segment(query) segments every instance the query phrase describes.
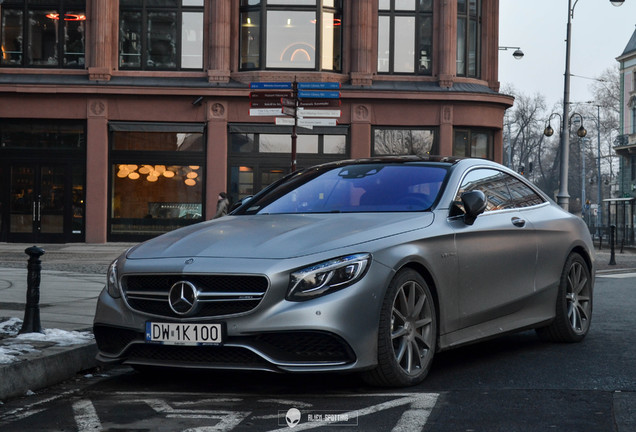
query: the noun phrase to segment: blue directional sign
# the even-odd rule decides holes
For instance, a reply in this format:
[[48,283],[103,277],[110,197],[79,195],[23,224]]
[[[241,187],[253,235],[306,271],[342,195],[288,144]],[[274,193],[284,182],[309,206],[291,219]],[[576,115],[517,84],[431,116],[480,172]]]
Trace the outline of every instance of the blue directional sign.
[[301,90],[338,90],[341,86],[339,82],[303,82],[298,84],[298,89]]
[[260,90],[277,90],[292,89],[292,82],[253,82],[249,84],[251,89]]
[[298,98],[308,98],[329,99],[336,99],[340,98],[340,91],[298,91]]

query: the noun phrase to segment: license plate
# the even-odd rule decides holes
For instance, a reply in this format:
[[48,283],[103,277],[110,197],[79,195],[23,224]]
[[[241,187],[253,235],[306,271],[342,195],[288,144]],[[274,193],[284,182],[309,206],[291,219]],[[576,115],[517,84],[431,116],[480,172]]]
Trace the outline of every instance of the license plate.
[[146,322],[146,342],[160,343],[168,345],[199,345],[212,344],[217,345],[223,342],[222,324],[196,324],[174,323],[168,323]]

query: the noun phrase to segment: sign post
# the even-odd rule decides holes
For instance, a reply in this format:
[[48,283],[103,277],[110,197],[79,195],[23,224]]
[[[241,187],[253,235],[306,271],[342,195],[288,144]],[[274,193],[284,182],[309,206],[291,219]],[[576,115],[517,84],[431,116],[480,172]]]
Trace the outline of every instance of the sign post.
[[292,126],[291,143],[291,171],[295,172],[297,164],[297,126],[311,129],[315,126],[335,126],[341,114],[340,108],[340,82],[312,82],[298,83],[295,79],[294,82],[254,82],[250,84],[250,89],[255,91],[250,91],[250,116],[274,116],[276,125]]

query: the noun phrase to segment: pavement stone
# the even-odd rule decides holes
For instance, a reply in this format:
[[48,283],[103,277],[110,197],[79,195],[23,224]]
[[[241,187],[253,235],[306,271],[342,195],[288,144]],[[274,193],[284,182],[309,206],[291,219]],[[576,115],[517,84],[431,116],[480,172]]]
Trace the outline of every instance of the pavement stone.
[[[134,244],[124,243],[90,244],[78,243],[74,244],[51,244],[39,245],[46,253],[40,258],[42,267],[40,286],[40,320],[43,329],[58,329],[70,331],[91,331],[97,299],[105,283],[105,276],[109,263]],[[20,355],[17,361],[7,364],[0,364],[0,401],[24,395],[30,390],[35,391],[71,378],[77,373],[98,367],[95,357],[97,350],[94,342],[70,346],[59,346],[55,343],[27,341],[36,351]],[[12,317],[23,319],[26,300],[28,254],[24,252],[31,244],[0,243],[0,323]],[[622,252],[615,251],[615,265],[609,265],[611,254],[608,249],[597,251],[596,262],[598,273],[624,272],[636,272],[636,254],[634,249],[626,249]],[[0,336],[0,347],[15,343],[15,338]]]

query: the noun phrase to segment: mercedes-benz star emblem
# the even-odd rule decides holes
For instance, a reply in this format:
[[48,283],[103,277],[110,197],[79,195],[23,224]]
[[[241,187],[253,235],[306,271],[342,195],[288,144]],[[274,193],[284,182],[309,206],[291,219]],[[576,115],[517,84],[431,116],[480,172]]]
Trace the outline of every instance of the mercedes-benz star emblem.
[[169,304],[172,311],[179,315],[187,315],[194,311],[198,302],[198,290],[190,281],[179,281],[172,285],[169,294]]

